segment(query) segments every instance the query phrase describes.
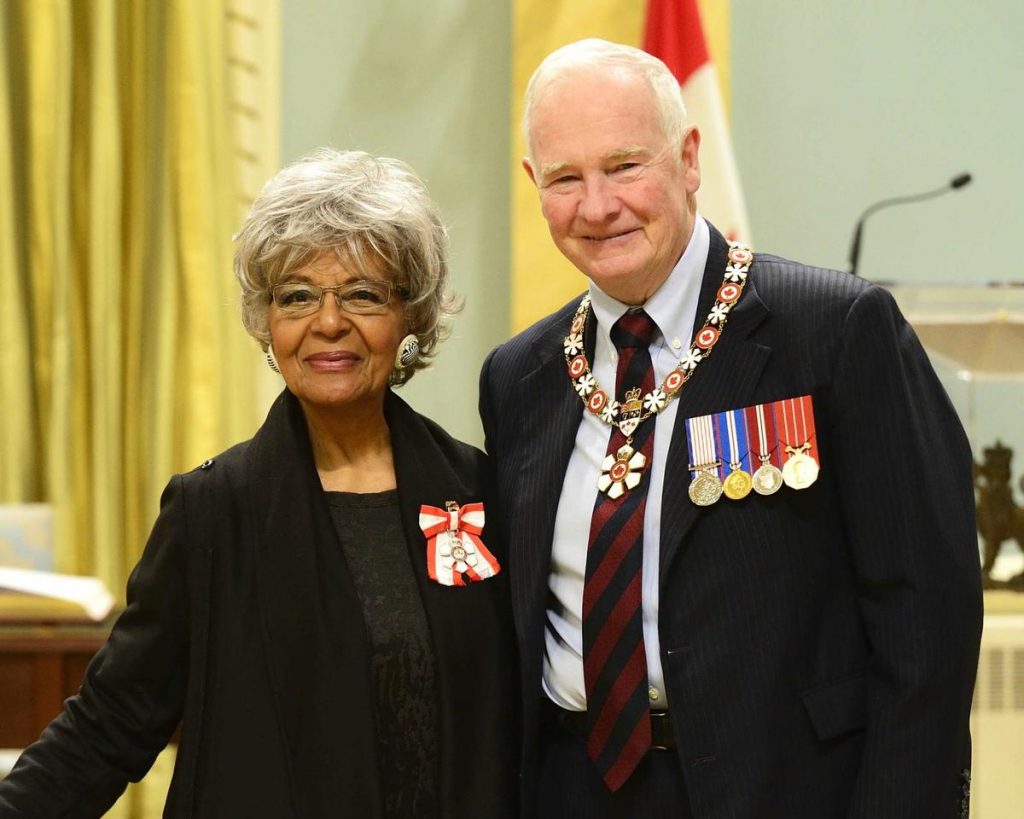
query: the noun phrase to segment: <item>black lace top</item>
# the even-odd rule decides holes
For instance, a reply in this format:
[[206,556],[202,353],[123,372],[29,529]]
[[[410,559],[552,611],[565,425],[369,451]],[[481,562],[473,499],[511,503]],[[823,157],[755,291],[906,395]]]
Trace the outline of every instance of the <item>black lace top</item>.
[[362,605],[370,647],[378,758],[385,817],[436,817],[438,748],[437,691],[433,649],[420,595],[413,572],[400,518],[397,490],[373,493],[326,492],[331,515]]

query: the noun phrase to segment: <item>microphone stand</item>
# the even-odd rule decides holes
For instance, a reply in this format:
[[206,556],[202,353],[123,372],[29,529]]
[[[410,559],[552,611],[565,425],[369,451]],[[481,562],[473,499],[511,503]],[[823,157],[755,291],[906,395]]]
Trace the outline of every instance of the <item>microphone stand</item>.
[[869,216],[879,210],[890,206],[921,201],[933,198],[963,187],[971,182],[972,176],[968,173],[964,173],[954,177],[951,181],[936,189],[918,194],[891,198],[879,201],[867,207],[860,217],[856,225],[851,244],[849,259],[850,266],[849,273],[856,276],[864,223]]

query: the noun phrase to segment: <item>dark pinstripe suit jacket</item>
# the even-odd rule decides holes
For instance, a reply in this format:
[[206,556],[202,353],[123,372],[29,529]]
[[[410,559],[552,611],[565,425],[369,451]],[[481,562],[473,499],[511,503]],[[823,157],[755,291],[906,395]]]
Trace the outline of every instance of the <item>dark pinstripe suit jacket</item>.
[[[695,815],[703,819],[880,817],[933,819],[960,816],[968,794],[970,751],[968,723],[981,628],[981,599],[969,447],[953,409],[915,336],[886,291],[854,277],[759,254],[718,346],[682,390],[667,465],[661,526],[659,633],[662,658],[680,758]],[[482,368],[480,408],[489,451],[495,460],[509,549],[514,611],[521,656],[524,724],[523,804],[528,816],[532,804],[548,573],[556,508],[583,406],[566,375],[562,346],[575,301],[493,351]],[[809,393],[813,395],[822,471],[814,486],[700,509],[689,501],[685,418]],[[697,315],[707,315],[726,265],[727,242],[714,229]]]

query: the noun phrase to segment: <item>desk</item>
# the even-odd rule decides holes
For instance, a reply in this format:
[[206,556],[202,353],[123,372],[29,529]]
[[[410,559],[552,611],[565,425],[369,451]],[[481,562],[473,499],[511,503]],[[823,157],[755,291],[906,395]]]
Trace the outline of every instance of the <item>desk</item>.
[[35,741],[48,723],[60,712],[64,700],[77,692],[89,661],[106,640],[114,617],[101,624],[75,625],[0,625],[0,748],[23,748]]

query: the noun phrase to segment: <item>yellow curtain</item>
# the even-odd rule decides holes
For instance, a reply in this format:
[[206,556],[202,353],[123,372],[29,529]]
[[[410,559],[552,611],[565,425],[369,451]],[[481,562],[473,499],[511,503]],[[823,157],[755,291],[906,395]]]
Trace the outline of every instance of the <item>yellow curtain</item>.
[[[577,39],[596,37],[640,47],[647,4],[644,0],[513,0],[512,123],[512,171],[511,328],[514,333],[556,309],[585,289],[586,280],[554,247],[539,209],[536,190],[519,166],[526,149],[519,131],[523,95],[530,76],[541,60],[550,52]],[[698,0],[710,52],[718,68],[724,98],[728,101],[729,0]]]
[[257,422],[251,364],[255,347],[241,328],[231,267],[231,236],[238,223],[237,183],[230,125],[227,2],[208,0],[8,0],[0,5],[0,322],[0,502],[48,501],[57,508],[57,570],[99,576],[116,592],[120,591],[155,515],[160,490],[173,472],[188,469],[231,443],[248,436]]

